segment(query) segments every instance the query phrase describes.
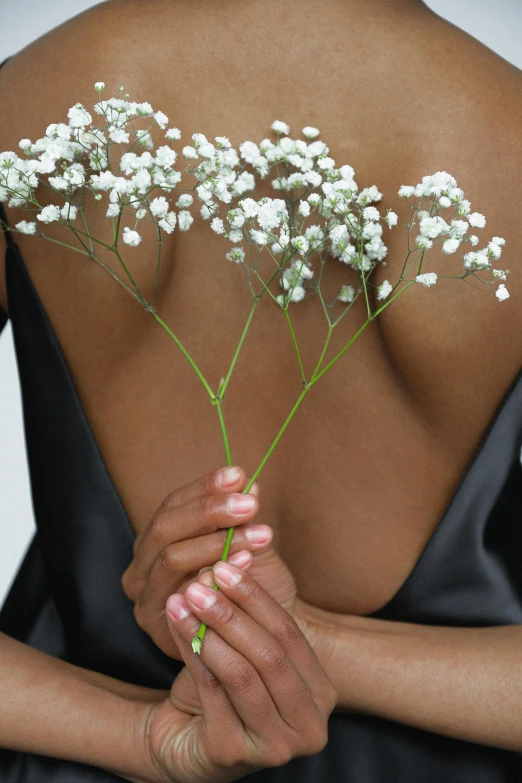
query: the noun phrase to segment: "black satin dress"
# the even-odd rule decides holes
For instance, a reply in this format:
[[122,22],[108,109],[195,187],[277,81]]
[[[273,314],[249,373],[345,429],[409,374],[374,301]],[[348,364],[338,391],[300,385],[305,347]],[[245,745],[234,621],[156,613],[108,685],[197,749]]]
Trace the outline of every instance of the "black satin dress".
[[[132,558],[134,532],[80,404],[66,361],[15,242],[10,237],[6,263],[7,292],[22,392],[25,430],[37,530],[0,614],[0,630],[34,647],[81,666],[142,686],[168,689],[183,665],[166,657],[135,623],[131,603],[123,593],[119,579]],[[411,575],[390,602],[374,618],[447,626],[486,626],[522,624],[522,474],[520,458],[522,439],[522,371],[500,406],[459,487]],[[328,746],[318,755],[296,759],[280,768],[264,770],[246,778],[254,783],[495,783],[522,782],[522,755],[445,737],[370,716],[333,714],[330,719]],[[0,783],[107,783],[121,779],[90,766],[5,750],[0,752]]]

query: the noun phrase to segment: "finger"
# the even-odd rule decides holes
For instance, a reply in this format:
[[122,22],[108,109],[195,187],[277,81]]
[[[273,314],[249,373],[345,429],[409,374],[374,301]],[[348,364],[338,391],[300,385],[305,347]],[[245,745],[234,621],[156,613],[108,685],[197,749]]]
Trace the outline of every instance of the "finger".
[[[194,667],[196,676],[203,680],[203,687],[208,686],[213,687],[217,683],[221,683],[238,716],[247,728],[257,736],[268,738],[268,729],[280,726],[281,720],[275,705],[260,676],[249,662],[215,633],[207,629],[201,655],[192,655],[193,659],[200,659],[205,668],[214,679],[214,684],[204,670]],[[199,629],[199,620],[192,614],[187,616],[177,607],[181,606],[184,611],[191,611],[190,604],[186,601],[182,605],[180,599],[186,600],[184,596],[177,594],[169,597],[166,607],[167,614],[182,638],[181,644],[187,667],[193,667],[194,663],[189,654],[185,657],[186,646]],[[196,685],[196,678],[193,674]]]
[[[202,568],[216,562],[222,555],[227,537],[227,530],[222,530],[214,533],[170,544],[160,552],[149,573],[145,578],[136,576],[130,591],[130,597],[144,609],[149,606],[156,606],[158,610],[163,610],[168,597],[179,589],[185,582],[198,574]],[[234,533],[228,554],[233,555],[245,549],[255,552],[263,551],[270,545],[273,537],[273,530],[268,525],[242,525]],[[240,563],[235,564],[241,567]]]
[[[333,686],[316,655],[298,625],[290,615],[253,577],[228,563],[217,562],[214,566],[214,579],[220,590],[221,594],[271,636],[275,638],[286,652],[296,669],[309,686],[315,700],[319,705],[327,709],[333,697]],[[249,640],[242,635],[240,640],[236,629],[234,639],[229,642],[234,646],[241,645],[241,651]]]
[[[253,519],[259,508],[257,497],[251,494],[234,493],[227,495],[216,494],[205,496],[192,500],[177,508],[158,512],[149,526],[141,535],[135,544],[134,557],[125,574],[126,584],[124,588],[131,599],[135,600],[131,593],[141,581],[145,581],[159,555],[168,545],[210,534],[218,530],[237,526]],[[213,558],[205,563],[201,563],[200,567],[217,559]],[[223,541],[227,538],[225,531],[222,535]]]
[[246,485],[247,481],[245,472],[240,466],[231,466],[222,468],[208,473],[189,483],[167,495],[162,504],[169,508],[177,507],[204,495],[211,494],[222,491],[227,492],[234,492],[239,491]]
[[[168,656],[179,660],[179,652],[173,644],[171,635],[165,623],[165,603],[174,590],[183,594],[191,583],[206,573],[206,583],[212,586],[214,582],[213,567],[201,568],[199,574],[181,583],[174,573],[169,580],[167,573],[158,573],[155,578],[151,577],[146,584],[134,607],[134,615],[137,623],[153,640],[158,647]],[[232,556],[234,564],[238,567],[248,571],[254,558],[249,551],[243,549]]]
[[[218,748],[220,744],[220,737],[226,748],[227,739],[242,731],[241,721],[235,710],[225,689],[204,663],[200,656],[194,655],[190,641],[199,626],[199,621],[191,612],[189,607],[183,596],[176,594],[170,597],[166,612],[168,627],[174,641],[180,650],[184,662],[194,681],[201,706],[204,720],[209,729],[208,733],[214,740]],[[175,682],[173,688],[175,697]]]
[[[273,636],[221,593],[211,589],[199,582],[193,582],[184,594],[188,604],[197,616],[208,626],[202,648],[202,653],[210,648],[211,660],[204,656],[204,661],[219,679],[226,675],[223,663],[227,646],[233,649],[239,657],[240,672],[249,687],[258,688],[254,673],[261,679],[281,718],[298,733],[311,720],[316,720],[320,717],[311,692],[306,681],[294,666],[286,650]],[[233,683],[229,696],[235,706],[242,693],[237,693]],[[216,652],[216,661],[212,660]]]

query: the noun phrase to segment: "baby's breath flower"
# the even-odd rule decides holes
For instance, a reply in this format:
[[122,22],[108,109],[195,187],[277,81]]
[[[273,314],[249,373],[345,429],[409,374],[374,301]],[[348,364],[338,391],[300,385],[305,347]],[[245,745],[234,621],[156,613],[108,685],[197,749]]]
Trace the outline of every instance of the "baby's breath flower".
[[319,194],[315,193],[311,193],[307,198],[307,200],[311,206],[315,208],[321,204],[321,197]]
[[113,142],[118,143],[128,143],[130,138],[129,133],[122,128],[117,128],[113,126],[109,126],[109,137]]
[[158,222],[158,225],[165,233],[170,234],[174,231],[177,222],[177,218],[175,212],[170,212],[163,218]]
[[311,209],[310,204],[308,201],[302,201],[302,199],[299,203],[299,207],[298,210],[299,214],[300,214],[305,217],[309,216],[310,214]]
[[225,255],[226,259],[232,261],[236,263],[241,263],[244,261],[245,255],[243,248],[239,247],[234,247]]
[[342,285],[339,293],[337,299],[342,302],[347,303],[352,302],[355,296],[355,291],[353,287],[348,285]]
[[121,206],[117,203],[110,203],[107,209],[106,216],[106,217],[113,218],[118,217],[121,211]]
[[470,201],[464,199],[458,202],[458,212],[461,216],[465,216],[469,215],[470,211],[471,205]]
[[251,141],[246,141],[241,144],[239,148],[241,156],[247,163],[251,163],[259,157],[261,153],[258,145]]
[[23,220],[16,224],[15,227],[18,231],[24,234],[32,235],[36,234],[37,224],[34,222],[30,222]]
[[153,114],[154,119],[160,128],[163,129],[167,126],[168,122],[168,118],[163,112],[159,111]]
[[460,241],[455,238],[446,240],[443,244],[443,252],[446,254],[452,254],[456,252],[460,246]]
[[309,126],[307,126],[302,129],[302,134],[307,138],[312,139],[317,137],[320,133],[319,129],[315,127]]
[[60,217],[60,207],[53,205],[48,205],[42,209],[40,213],[36,216],[38,220],[44,223],[49,223],[58,221]]
[[437,274],[432,272],[433,273],[424,273],[416,276],[416,282],[420,283],[426,287],[429,287],[433,285],[437,282]]
[[155,163],[159,166],[163,168],[167,168],[172,166],[176,160],[178,154],[168,146],[164,145],[157,148],[155,158]]
[[470,235],[469,238],[469,240],[472,246],[475,246],[480,243],[478,242],[480,241],[478,236],[474,235]]
[[94,88],[97,92],[101,93],[105,87],[105,83],[101,81],[100,82],[96,82],[94,85]]
[[463,258],[465,268],[469,270],[487,269],[491,266],[489,258],[487,254],[487,250],[480,250],[476,252],[473,251],[466,254]]
[[181,137],[181,131],[177,128],[171,128],[166,131],[165,136],[168,140],[172,141],[179,140]]
[[287,134],[290,132],[290,126],[284,122],[279,120],[275,120],[271,125],[272,130],[278,135]]
[[215,217],[211,222],[211,227],[214,232],[218,234],[224,234],[225,230],[224,224],[222,219]]
[[141,237],[137,231],[132,230],[125,226],[123,233],[122,238],[124,242],[130,246],[134,247],[139,245],[141,241]]
[[228,233],[228,237],[232,243],[238,243],[241,242],[244,238],[243,233],[244,232],[238,229],[233,229]]
[[498,301],[503,301],[508,298],[510,297],[509,293],[504,284],[500,284],[496,292],[495,291],[495,296],[500,300]]
[[296,250],[303,256],[308,252],[309,246],[308,241],[305,236],[301,235],[291,239],[291,243]]
[[411,197],[414,193],[416,189],[412,186],[402,185],[399,189],[398,194],[400,197],[407,198]]
[[30,150],[31,150],[32,144],[31,140],[25,138],[20,140],[19,145],[19,146],[22,150],[28,154],[29,154]]
[[70,222],[76,219],[77,214],[78,210],[76,206],[66,203],[62,208],[60,213],[63,220]]
[[430,239],[434,239],[445,233],[449,233],[450,229],[449,225],[439,216],[432,217],[423,217],[420,222],[419,227],[421,235]]
[[487,248],[490,255],[495,261],[501,258],[502,252],[502,247],[493,241],[489,243]]
[[398,216],[395,212],[391,211],[388,211],[388,212],[384,219],[387,223],[390,229],[398,224]]
[[393,288],[389,281],[385,280],[383,283],[378,286],[377,293],[377,299],[382,300],[387,298],[393,289]]
[[431,249],[433,246],[433,241],[427,237],[422,235],[418,235],[416,239],[416,247],[423,249]]
[[187,231],[190,227],[194,220],[190,212],[186,210],[181,210],[178,214],[178,224],[180,231]]
[[375,221],[380,219],[380,215],[379,211],[376,207],[370,206],[363,209],[363,216],[365,220]]
[[446,196],[440,196],[438,204],[439,202],[440,207],[445,208],[449,208],[452,204],[451,199]]
[[469,223],[472,227],[484,228],[486,224],[486,219],[484,215],[475,211],[474,213],[468,215],[468,219]]
[[193,203],[193,195],[186,193],[188,194],[181,194],[176,202],[176,206],[180,208],[185,208],[190,207]]
[[503,279],[503,280],[507,279],[507,273],[510,271],[508,270],[493,269],[492,272],[494,278]]
[[92,122],[92,116],[86,110],[81,103],[78,103],[69,109],[68,114],[69,124],[71,128],[82,128],[91,124]]
[[297,302],[302,301],[306,293],[304,287],[296,285],[291,294],[290,298],[292,302]]
[[164,218],[168,211],[169,205],[165,197],[161,196],[162,197],[157,197],[150,202],[150,207],[151,214],[155,217]]
[[504,238],[500,237],[494,236],[492,240],[494,243],[502,247],[503,246],[504,246],[506,241]]

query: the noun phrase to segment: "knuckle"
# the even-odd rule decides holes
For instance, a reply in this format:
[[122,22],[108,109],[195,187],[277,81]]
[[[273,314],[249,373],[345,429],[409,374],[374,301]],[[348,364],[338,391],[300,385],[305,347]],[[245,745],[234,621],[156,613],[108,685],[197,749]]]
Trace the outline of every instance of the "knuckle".
[[174,543],[165,547],[160,553],[157,560],[158,566],[162,572],[170,575],[177,572],[179,570],[181,563],[181,557],[179,549]]
[[239,692],[248,692],[253,688],[257,680],[257,676],[253,667],[248,664],[240,664],[235,665],[228,676],[230,686]]
[[279,673],[284,673],[288,667],[288,657],[284,649],[278,644],[273,644],[262,649],[259,655],[260,660],[259,665],[266,674]]
[[162,511],[155,514],[149,526],[149,530],[148,530],[150,538],[155,542],[161,540],[163,537],[166,525],[166,519],[167,515],[166,509]]
[[234,605],[228,602],[224,603],[218,601],[215,605],[216,613],[220,627],[234,627],[237,621],[237,613]]
[[198,516],[201,520],[208,523],[212,522],[217,510],[217,505],[215,497],[211,495],[207,495],[200,498],[199,497],[197,510]]
[[328,725],[326,720],[322,720],[318,715],[315,720],[310,720],[307,725],[307,730],[303,738],[304,742],[300,752],[309,755],[320,753],[326,746],[328,742]]
[[274,635],[285,648],[290,648],[301,644],[303,637],[302,633],[298,625],[288,613],[286,616],[282,617]]
[[296,754],[292,750],[287,743],[281,742],[276,743],[271,743],[264,756],[264,765],[268,767],[278,767],[283,766],[289,762]]

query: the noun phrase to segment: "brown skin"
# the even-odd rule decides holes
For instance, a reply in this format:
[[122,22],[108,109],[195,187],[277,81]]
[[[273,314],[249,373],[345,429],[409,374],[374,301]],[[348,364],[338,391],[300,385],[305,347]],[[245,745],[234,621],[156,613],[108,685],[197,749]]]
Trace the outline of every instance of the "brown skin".
[[[366,640],[382,639],[379,622],[362,617],[386,605],[408,577],[442,515],[491,418],[519,368],[522,355],[520,232],[516,195],[522,162],[522,74],[497,56],[416,2],[364,2],[211,3],[161,2],[113,1],[92,10],[33,44],[0,72],[0,149],[15,149],[20,137],[37,138],[77,100],[93,104],[92,83],[103,78],[110,89],[122,82],[134,99],[145,99],[168,114],[187,142],[192,132],[227,135],[233,144],[266,136],[272,119],[285,119],[296,133],[306,124],[318,124],[336,162],[353,164],[360,187],[376,183],[385,195],[383,206],[399,212],[400,226],[384,236],[390,249],[386,266],[376,271],[375,281],[396,280],[404,259],[404,229],[409,212],[395,195],[401,184],[416,184],[425,173],[450,171],[489,224],[479,237],[504,236],[508,242],[500,267],[508,266],[511,299],[501,305],[490,293],[456,281],[440,281],[430,290],[415,288],[389,307],[310,393],[259,479],[263,498],[254,522],[273,528],[273,547],[255,554],[249,574],[271,594],[275,588],[263,561],[274,556],[295,582],[299,610],[294,614],[339,693],[339,708],[382,712],[377,696],[386,692],[386,680],[365,702],[362,674],[347,665],[362,632]],[[91,425],[137,535],[148,536],[161,500],[224,464],[216,414],[186,360],[137,304],[93,263],[29,237],[19,237],[20,248],[65,353]],[[195,356],[213,385],[225,374],[251,305],[240,268],[223,260],[223,241],[198,222],[187,234],[175,233],[166,243],[157,310]],[[252,471],[259,463],[301,389],[291,336],[268,302],[262,300],[227,394],[225,413],[234,462]],[[446,707],[443,699],[456,688],[449,674],[432,702],[416,690],[407,666],[409,634],[393,624],[400,642],[392,651],[401,687],[393,718],[459,737],[463,731],[481,742],[522,748],[522,740],[505,719],[488,739],[489,722],[474,705]],[[152,591],[153,564],[142,568],[140,544],[128,583],[137,602],[145,587],[155,594],[136,616],[160,646],[176,654],[160,616],[169,586],[184,593],[197,572],[197,549]],[[308,375],[314,367],[327,333],[317,298],[290,310]],[[436,637],[417,626],[414,648],[426,650],[425,666],[461,658],[471,633],[454,628]],[[477,668],[487,673],[488,703],[500,703],[500,681],[509,669],[511,650],[502,629],[493,629],[502,676],[477,635]],[[147,295],[151,292],[156,244],[148,235],[137,250],[129,248],[125,256]],[[180,541],[181,512],[175,511],[171,534],[157,539],[154,564],[168,546],[190,547],[205,518],[193,516]],[[328,357],[332,357],[364,320],[364,304],[360,301],[335,332]],[[333,261],[324,285],[329,298],[351,280],[348,268]],[[459,258],[431,252],[423,270],[454,275]],[[94,234],[101,237],[107,225],[103,210],[92,204],[88,217]],[[210,533],[213,559],[230,521],[221,516]],[[391,651],[379,645],[371,651],[377,662]],[[7,308],[6,293],[0,289],[0,302]],[[355,700],[354,683],[363,691]]]

